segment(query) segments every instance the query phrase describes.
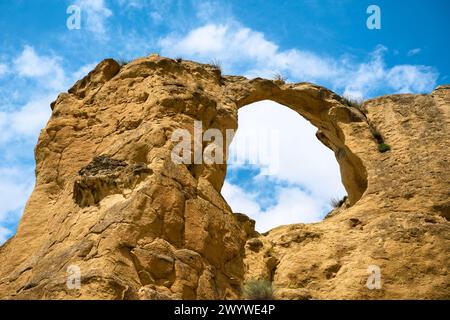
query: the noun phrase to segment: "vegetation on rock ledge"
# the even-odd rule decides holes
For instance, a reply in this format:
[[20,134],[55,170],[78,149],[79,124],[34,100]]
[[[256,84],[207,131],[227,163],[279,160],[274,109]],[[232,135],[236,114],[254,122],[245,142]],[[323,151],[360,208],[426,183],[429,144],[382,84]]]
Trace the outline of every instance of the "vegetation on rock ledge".
[[258,279],[254,279],[247,282],[244,286],[243,291],[243,295],[245,299],[250,300],[273,300],[273,291],[272,284],[270,281]]

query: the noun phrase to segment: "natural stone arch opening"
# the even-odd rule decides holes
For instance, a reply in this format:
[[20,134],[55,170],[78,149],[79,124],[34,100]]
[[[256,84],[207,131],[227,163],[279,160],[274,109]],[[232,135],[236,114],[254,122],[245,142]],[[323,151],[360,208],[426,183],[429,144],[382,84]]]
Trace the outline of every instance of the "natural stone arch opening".
[[[365,112],[345,104],[339,96],[322,87],[307,83],[291,84],[274,81],[222,75],[218,68],[189,61],[170,59],[152,55],[121,66],[112,59],[105,60],[52,104],[52,116],[39,138],[36,148],[36,186],[28,202],[16,235],[0,248],[0,299],[156,299],[237,299],[242,297],[241,287],[245,280],[263,275],[284,291],[280,298],[313,299],[417,298],[448,297],[448,287],[441,273],[428,273],[447,264],[446,239],[448,224],[448,172],[445,161],[448,148],[445,116],[449,106],[448,86],[438,88],[431,95],[393,95],[365,101]],[[190,129],[195,120],[202,121],[204,128],[237,129],[237,109],[250,103],[267,99],[288,106],[310,121],[318,130],[317,137],[335,152],[351,206],[320,223],[279,227],[265,235],[255,233],[250,220],[242,215],[233,214],[219,193],[225,179],[226,165],[175,165],[170,158],[172,146],[170,135],[176,128]],[[385,278],[382,291],[367,291],[367,265],[380,264]],[[82,271],[82,291],[66,290],[67,265],[78,265]],[[372,130],[375,126],[393,146],[392,152],[379,154]],[[79,190],[102,196],[83,203],[74,194],[74,187],[80,181],[83,187]],[[409,265],[416,265],[418,257],[431,260],[411,275]]]
[[227,164],[227,174],[222,194],[234,212],[242,212],[256,221],[256,231],[265,232],[281,225],[301,223],[313,223],[321,221],[334,208],[330,204],[331,200],[340,200],[347,196],[343,186],[338,164],[332,151],[315,137],[316,128],[299,114],[288,107],[270,100],[263,100],[240,108],[238,112],[238,128],[231,144]]
[[[366,120],[361,112],[344,105],[340,97],[332,92],[322,87],[313,85],[309,83],[286,84],[258,78],[253,80],[248,80],[241,77],[231,77],[234,81],[229,84],[227,95],[233,99],[237,108],[235,116],[237,120],[237,110],[253,103],[266,100],[270,100],[289,108],[297,113],[318,129],[315,136],[327,147],[333,151],[339,166],[343,184],[347,192],[349,205],[354,205],[362,196],[367,188],[367,171],[362,161],[351,149],[346,143],[346,136],[341,127],[353,122],[360,122],[367,126]],[[239,86],[234,85],[239,82]]]

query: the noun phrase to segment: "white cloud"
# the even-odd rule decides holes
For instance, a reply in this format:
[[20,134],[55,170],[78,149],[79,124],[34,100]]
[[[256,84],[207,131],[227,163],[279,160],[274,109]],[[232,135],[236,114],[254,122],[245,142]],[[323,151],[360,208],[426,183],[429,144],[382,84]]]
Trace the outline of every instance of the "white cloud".
[[263,211],[256,200],[256,195],[247,192],[238,186],[225,182],[222,191],[224,197],[232,208],[234,212],[244,213],[256,221],[256,230],[260,232],[265,232],[275,227],[282,225],[298,223],[311,223],[321,221],[324,215],[324,209],[321,203],[303,191],[299,188],[279,188],[275,205]]
[[8,69],[7,65],[5,64],[0,64],[0,77],[6,74]]
[[142,9],[144,5],[143,1],[139,0],[118,0],[118,4],[122,7],[134,9]]
[[86,76],[89,72],[93,70],[97,64],[98,63],[92,63],[84,65],[75,72],[73,74],[71,81],[75,81],[81,79]]
[[86,25],[87,30],[92,32],[102,37],[105,34],[106,30],[105,24],[107,19],[112,16],[112,12],[106,5],[104,0],[78,0],[74,3],[81,8],[82,16],[82,20],[83,18],[87,19],[85,24],[83,19],[82,22],[82,28]]
[[[238,129],[229,150],[232,155],[242,153],[243,149],[239,149],[242,140],[251,135],[258,137],[267,137],[272,133],[276,133],[270,141],[273,145],[268,147],[259,143],[258,146],[270,150],[268,159],[273,168],[279,168],[269,177],[273,180],[278,180],[303,186],[315,196],[327,201],[333,197],[338,197],[346,193],[341,182],[339,167],[333,152],[322,144],[315,136],[317,129],[296,112],[275,102],[265,100],[244,107],[239,110],[238,119]],[[248,154],[243,154],[244,158],[249,159]],[[269,142],[268,138],[262,142]]]
[[56,60],[51,58],[38,56],[33,47],[27,45],[19,56],[15,60],[14,62],[16,69],[21,76],[34,77],[41,77],[49,74],[60,68]]
[[429,91],[436,86],[437,74],[432,68],[425,66],[399,65],[394,67],[388,71],[386,77],[389,84],[394,90],[399,93],[420,92],[425,92]]
[[414,48],[416,49],[412,49],[408,51],[407,55],[409,56],[413,56],[419,54],[421,52],[421,48]]
[[220,19],[228,19],[230,15],[230,11],[228,6],[227,6],[226,2],[220,1],[221,2],[215,1],[206,1],[202,0],[204,1],[192,2],[195,8],[196,16],[199,20],[205,22],[212,21],[216,22]]
[[208,25],[203,27],[193,30],[184,37],[181,38],[172,36],[173,37],[167,37],[161,40],[160,43],[164,50],[166,52],[170,55],[181,53],[190,56],[199,56],[200,58],[209,57],[214,54],[221,54],[226,53],[224,47],[225,43],[224,39],[227,29],[225,26]]
[[3,108],[9,111],[0,111],[0,129],[3,133],[0,137],[0,146],[14,140],[27,139],[34,142],[37,138],[40,131],[45,125],[51,114],[50,104],[57,96],[60,91],[66,90],[69,84],[83,77],[91,70],[95,67],[95,63],[88,64],[82,67],[68,76],[60,64],[61,59],[58,57],[39,55],[32,46],[25,46],[24,50],[13,60],[14,64],[14,71],[18,76],[32,79],[36,81],[35,85],[28,94],[28,101],[20,105],[16,105],[15,108]]
[[[61,58],[54,56],[39,55],[32,46],[26,46],[16,57],[11,59],[12,67],[8,74],[22,86],[14,86],[20,96],[15,97],[15,91],[10,92],[9,99],[2,102],[0,114],[0,151],[1,158],[0,173],[0,242],[2,242],[14,232],[6,226],[13,225],[19,219],[26,201],[31,193],[34,183],[34,166],[30,164],[33,153],[33,147],[41,130],[45,125],[51,114],[50,103],[56,98],[58,91],[65,89],[69,80],[66,76],[64,70],[60,64]],[[15,98],[22,102],[16,103]]]
[[22,212],[23,207],[32,190],[34,181],[33,168],[20,168],[18,167],[14,168],[0,167],[0,175],[2,178],[0,181],[0,224],[7,221],[11,221],[18,218]]
[[61,90],[66,84],[66,79],[64,71],[60,64],[60,57],[53,57],[38,55],[33,47],[27,45],[18,57],[14,59],[14,64],[15,70],[19,76],[36,79],[41,82],[41,85],[46,88],[57,90]]
[[[407,65],[387,67],[384,59],[387,49],[379,45],[368,57],[365,61],[356,61],[347,57],[331,57],[305,50],[297,49],[282,50],[277,44],[266,39],[264,34],[245,27],[236,22],[230,22],[222,24],[208,24],[192,30],[185,34],[172,34],[161,39],[159,43],[163,55],[176,56],[207,62],[214,60],[221,60],[225,72],[242,73],[250,77],[272,77],[274,73],[280,72],[293,81],[307,81],[319,83],[330,87],[335,90],[343,92],[347,95],[358,98],[365,98],[376,94],[381,90],[385,91],[392,90],[400,92],[407,90],[414,92],[431,91],[436,84],[438,73],[431,67],[412,65]],[[405,80],[409,84],[403,87],[397,84]]]

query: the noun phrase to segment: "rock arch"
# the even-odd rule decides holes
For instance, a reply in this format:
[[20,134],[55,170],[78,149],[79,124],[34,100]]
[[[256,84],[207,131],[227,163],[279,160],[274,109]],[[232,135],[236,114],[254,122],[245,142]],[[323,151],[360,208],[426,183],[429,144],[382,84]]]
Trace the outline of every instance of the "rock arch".
[[[36,186],[27,204],[16,235],[0,247],[0,298],[57,299],[76,298],[125,299],[215,299],[240,298],[243,282],[253,277],[264,277],[276,283],[279,298],[448,298],[448,275],[441,270],[448,264],[448,170],[448,123],[449,87],[440,87],[429,95],[397,95],[378,98],[365,103],[366,113],[345,104],[340,97],[327,89],[309,83],[287,84],[280,82],[223,75],[213,66],[152,55],[121,66],[112,59],[105,60],[52,104],[52,116],[40,136],[35,150],[36,166]],[[267,98],[294,109],[318,128],[317,137],[335,152],[351,207],[340,208],[329,218],[319,224],[281,226],[264,235],[254,232],[254,223],[244,215],[233,213],[220,194],[226,171],[226,165],[175,165],[171,160],[171,133],[178,128],[193,130],[193,120],[201,120],[204,128],[236,128],[238,107]],[[364,284],[368,265],[378,265],[383,272],[384,286],[382,291],[370,291]],[[67,268],[75,264],[81,272],[81,287],[77,291],[66,287]],[[373,128],[377,128],[393,146],[391,152],[380,154],[373,136]]]

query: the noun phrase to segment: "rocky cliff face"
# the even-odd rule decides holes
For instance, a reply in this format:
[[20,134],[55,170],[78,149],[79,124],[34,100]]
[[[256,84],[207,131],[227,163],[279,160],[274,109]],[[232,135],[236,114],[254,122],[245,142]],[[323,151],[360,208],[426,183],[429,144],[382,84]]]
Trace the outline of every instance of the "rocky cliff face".
[[[121,66],[112,59],[105,60],[52,104],[52,115],[36,146],[36,186],[27,204],[16,235],[0,248],[0,299],[229,299],[242,297],[242,286],[248,279],[263,278],[272,281],[277,299],[391,298],[450,298],[448,269],[450,244],[449,155],[450,86],[439,87],[429,95],[392,95],[366,101],[362,109],[347,105],[343,99],[327,89],[309,83],[287,84],[283,82],[223,75],[213,66],[152,55]],[[266,98],[290,107],[317,127],[317,138],[335,152],[348,195],[347,201],[320,223],[281,226],[263,235],[254,232],[254,222],[242,214],[233,213],[220,194],[226,171],[226,164],[175,164],[171,158],[173,131],[183,128],[193,132],[194,120],[202,121],[203,131],[214,127],[222,131],[237,128],[237,112],[240,107]],[[381,288],[371,291],[366,285],[370,265],[377,265],[381,273]],[[68,269],[77,266],[81,277],[81,287],[67,287]],[[391,146],[391,151],[380,153],[377,146],[383,141]]]

